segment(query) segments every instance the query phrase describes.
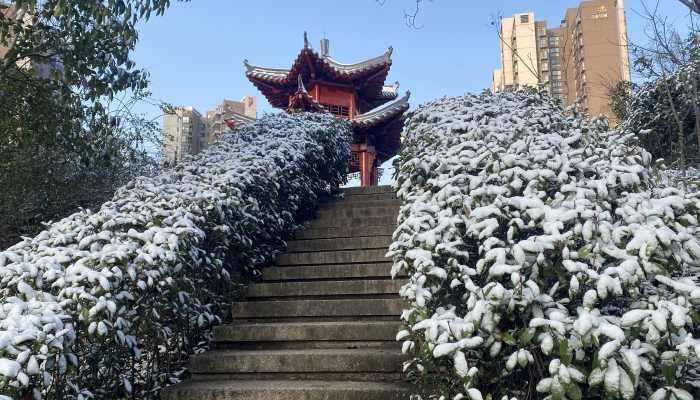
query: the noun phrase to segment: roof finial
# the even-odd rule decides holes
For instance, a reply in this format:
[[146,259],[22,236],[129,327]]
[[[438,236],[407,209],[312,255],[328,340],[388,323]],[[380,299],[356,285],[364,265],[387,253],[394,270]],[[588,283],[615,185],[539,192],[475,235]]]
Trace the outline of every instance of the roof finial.
[[245,68],[246,66],[247,71],[251,71],[254,67],[251,65],[249,63],[248,59],[244,59],[243,61]]
[[389,46],[389,47],[386,54],[387,54],[388,58],[389,57],[392,55],[393,51],[393,46]]
[[304,48],[308,48],[309,46],[308,38],[307,33],[308,32],[304,31]]
[[394,84],[397,91],[398,91],[398,90],[400,86],[400,84],[398,80],[394,82]]

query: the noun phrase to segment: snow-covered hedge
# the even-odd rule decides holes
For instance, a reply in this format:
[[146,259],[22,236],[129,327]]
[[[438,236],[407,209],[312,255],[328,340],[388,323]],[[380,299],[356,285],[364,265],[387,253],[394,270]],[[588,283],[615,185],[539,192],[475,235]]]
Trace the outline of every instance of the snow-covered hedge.
[[48,226],[45,231],[0,253],[0,399],[17,398],[31,392],[37,398],[153,398],[210,326],[219,320],[234,285],[232,279],[254,266],[268,261],[284,248],[283,239],[305,218],[314,212],[318,198],[345,178],[350,136],[349,124],[329,116],[306,114],[265,116],[264,118],[227,136],[223,141],[198,156],[188,158],[173,169],[153,178],[139,178],[118,190],[112,201],[105,203],[97,212],[81,211]]
[[422,384],[423,398],[458,399],[680,399],[700,398],[700,351],[698,307],[700,303],[698,222],[700,199],[672,189],[654,189],[649,172],[650,155],[637,147],[634,135],[607,130],[605,121],[588,123],[575,116],[567,117],[553,101],[541,94],[522,92],[446,98],[423,105],[408,117],[405,142],[398,164],[398,195],[402,200],[399,223],[390,252],[394,258],[393,272],[406,271],[411,279],[401,292],[412,306],[402,314],[407,327],[397,335],[410,359],[405,366],[408,375]]

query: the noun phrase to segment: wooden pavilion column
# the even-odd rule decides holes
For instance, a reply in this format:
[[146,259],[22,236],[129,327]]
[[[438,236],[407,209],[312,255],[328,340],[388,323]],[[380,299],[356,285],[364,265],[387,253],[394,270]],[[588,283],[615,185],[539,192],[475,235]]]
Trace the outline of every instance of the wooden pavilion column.
[[375,147],[364,144],[359,145],[360,179],[361,187],[367,187],[377,185],[377,169],[375,165],[376,155]]

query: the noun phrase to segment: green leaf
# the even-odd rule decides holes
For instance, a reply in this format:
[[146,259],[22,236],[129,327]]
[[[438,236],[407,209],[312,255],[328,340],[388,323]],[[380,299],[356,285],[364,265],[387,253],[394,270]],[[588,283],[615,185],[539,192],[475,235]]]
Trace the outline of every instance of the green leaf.
[[569,399],[574,400],[581,400],[582,398],[582,393],[577,383],[571,382],[566,388],[566,392]]
[[526,346],[530,344],[532,339],[534,338],[536,332],[534,328],[525,328],[520,331],[519,340],[519,344],[522,346]]
[[675,385],[676,377],[676,365],[672,363],[663,363],[662,366],[662,374],[663,374],[666,385],[671,386]]
[[502,341],[507,344],[512,346],[516,344],[516,342],[511,332],[507,331],[502,334]]
[[568,340],[565,339],[561,339],[563,340],[558,341],[558,353],[561,360],[565,365],[569,365],[571,363],[572,359],[572,355],[570,351],[569,352],[569,347]]

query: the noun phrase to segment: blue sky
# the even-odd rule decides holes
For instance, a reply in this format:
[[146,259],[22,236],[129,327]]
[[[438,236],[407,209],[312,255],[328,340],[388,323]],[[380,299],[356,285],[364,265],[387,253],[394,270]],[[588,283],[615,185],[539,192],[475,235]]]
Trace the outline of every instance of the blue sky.
[[[245,78],[243,60],[247,58],[253,64],[272,67],[289,67],[303,44],[303,32],[307,30],[312,46],[317,49],[319,40],[325,36],[330,40],[330,55],[342,62],[354,62],[381,54],[391,45],[394,49],[393,63],[388,82],[400,81],[402,91],[410,88],[412,107],[429,100],[447,95],[458,95],[490,87],[492,70],[498,67],[498,39],[490,22],[494,16],[533,10],[538,20],[547,20],[549,26],[558,26],[566,8],[578,4],[577,0],[487,0],[436,0],[424,2],[418,17],[419,29],[407,27],[403,20],[404,11],[413,7],[413,0],[386,0],[382,6],[376,0],[245,0],[193,0],[187,3],[174,1],[163,17],[156,17],[141,26],[139,42],[134,57],[137,64],[151,73],[151,88],[154,98],[176,105],[191,105],[203,112],[216,106],[224,98],[239,99],[248,94],[257,96],[259,114],[273,111],[265,100]],[[636,13],[642,10],[641,0],[626,0],[626,6],[630,40],[643,42],[645,21]],[[682,25],[688,11],[676,0],[658,0],[663,13]],[[145,107],[142,111],[155,116],[158,110]],[[647,4],[655,5],[657,0],[646,0]]]
[[[388,82],[400,81],[402,90],[411,89],[413,106],[444,95],[457,95],[490,87],[492,70],[498,66],[498,39],[489,22],[497,14],[507,15],[533,9],[537,19],[546,19],[549,26],[558,25],[566,7],[575,6],[577,1],[549,0],[516,1],[512,0],[436,0],[424,3],[418,21],[422,28],[418,30],[405,26],[402,13],[413,4],[413,0],[386,0],[383,6],[372,0],[301,0],[297,1],[277,0],[193,0],[187,3],[175,2],[164,16],[155,18],[142,25],[135,59],[138,65],[150,71],[153,97],[177,105],[193,105],[202,112],[214,107],[224,98],[238,99],[249,93],[258,97],[259,111],[273,111],[245,77],[242,60],[246,58],[253,64],[275,67],[289,67],[303,44],[303,31],[307,31],[312,45],[318,49],[318,42],[324,35],[331,41],[331,56],[343,62],[353,62],[380,54],[390,45],[394,47],[393,63]],[[626,7],[631,40],[643,40],[643,20],[634,12],[641,9],[641,0],[626,0]],[[680,23],[686,11],[677,0],[659,0],[664,12]]]

